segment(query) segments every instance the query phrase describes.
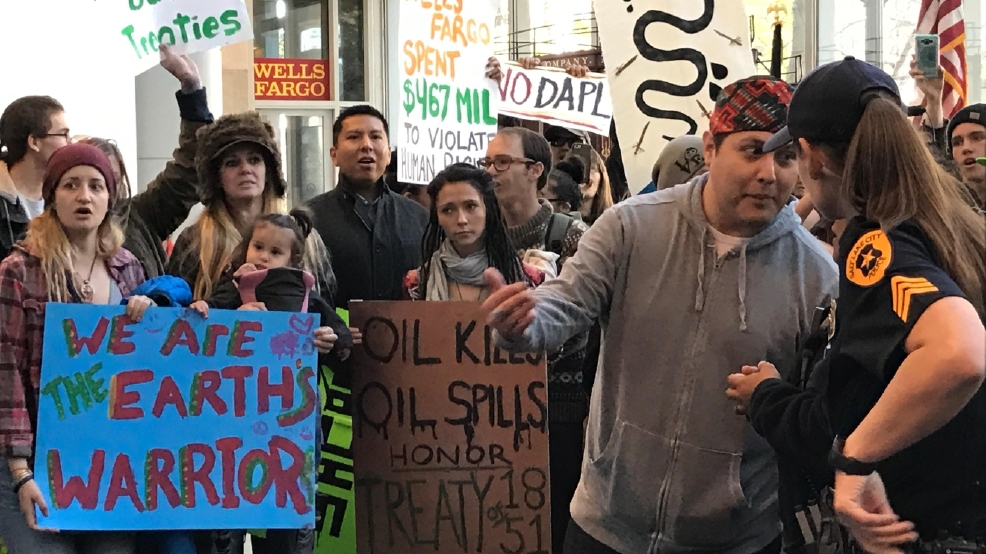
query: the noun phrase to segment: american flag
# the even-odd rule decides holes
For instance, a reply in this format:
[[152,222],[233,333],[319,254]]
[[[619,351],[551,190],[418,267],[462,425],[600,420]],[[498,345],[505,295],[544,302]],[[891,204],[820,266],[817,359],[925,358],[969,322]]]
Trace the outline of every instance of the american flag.
[[922,0],[921,8],[917,30],[917,34],[936,34],[940,36],[941,54],[940,63],[944,70],[943,111],[945,118],[951,118],[966,105],[968,89],[967,79],[968,73],[965,44],[966,38],[964,20],[962,10],[962,0]]

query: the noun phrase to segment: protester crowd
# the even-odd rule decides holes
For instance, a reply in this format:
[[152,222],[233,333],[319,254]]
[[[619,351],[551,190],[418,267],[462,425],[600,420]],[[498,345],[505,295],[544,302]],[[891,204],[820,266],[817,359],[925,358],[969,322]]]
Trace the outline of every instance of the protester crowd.
[[[109,553],[215,554],[242,551],[246,530],[57,533],[39,527],[34,513],[50,510],[33,478],[45,303],[123,304],[134,321],[159,306],[189,306],[207,318],[211,309],[301,311],[292,299],[313,292],[304,309],[320,316],[313,344],[345,383],[352,378],[351,352],[362,339],[335,314],[354,300],[482,302],[501,347],[514,352],[547,352],[552,546],[564,554],[935,552],[986,554],[986,219],[986,104],[967,106],[948,121],[941,114],[942,80],[911,70],[928,103],[922,119],[909,121],[896,82],[876,67],[851,58],[818,67],[795,86],[770,77],[747,77],[724,88],[701,136],[678,137],[654,158],[653,183],[626,183],[616,143],[606,159],[592,148],[587,163],[572,153],[590,142],[582,131],[550,126],[541,135],[505,118],[478,165],[452,164],[426,186],[399,183],[387,118],[368,104],[343,109],[333,125],[330,155],[340,174],[336,188],[287,213],[281,156],[272,127],[253,112],[213,118],[194,63],[163,48],[162,64],[180,83],[181,134],[172,161],[142,192],[133,195],[123,157],[112,140],[71,135],[70,116],[54,98],[31,96],[7,105],[0,120],[0,536],[11,554]],[[272,530],[252,543],[254,552],[312,553],[313,530]],[[166,245],[197,202],[205,209],[168,250]],[[490,79],[502,77],[495,59],[486,68]]]

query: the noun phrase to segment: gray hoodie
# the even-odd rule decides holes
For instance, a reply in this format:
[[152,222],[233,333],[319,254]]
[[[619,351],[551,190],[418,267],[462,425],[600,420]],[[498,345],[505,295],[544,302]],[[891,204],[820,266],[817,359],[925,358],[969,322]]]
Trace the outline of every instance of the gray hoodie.
[[809,330],[813,308],[837,293],[838,277],[833,259],[803,227],[789,204],[765,230],[718,260],[701,199],[707,174],[678,187],[632,198],[606,211],[586,234],[559,277],[537,288],[535,318],[522,340],[515,342],[499,337],[500,344],[509,350],[536,351],[556,349],[572,334],[589,328],[597,317],[601,320],[603,341],[598,372],[592,394],[582,478],[570,509],[574,520],[595,539],[622,553],[699,553],[750,554],[768,545],[781,534],[777,503],[778,472],[772,450],[725,397],[726,377],[762,360],[772,360],[784,377],[796,367],[796,336]]

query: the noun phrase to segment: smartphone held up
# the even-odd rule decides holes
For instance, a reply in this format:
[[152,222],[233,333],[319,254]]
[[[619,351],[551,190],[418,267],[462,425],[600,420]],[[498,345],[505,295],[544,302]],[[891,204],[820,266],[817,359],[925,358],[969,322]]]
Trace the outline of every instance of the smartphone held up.
[[939,72],[940,56],[940,39],[938,35],[934,34],[917,34],[915,38],[916,66],[923,73],[926,78],[937,78],[941,77]]

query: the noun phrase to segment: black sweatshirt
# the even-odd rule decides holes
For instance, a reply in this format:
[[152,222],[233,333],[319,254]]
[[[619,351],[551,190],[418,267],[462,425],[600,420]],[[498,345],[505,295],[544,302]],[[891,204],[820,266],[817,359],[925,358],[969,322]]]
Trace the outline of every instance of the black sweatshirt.
[[[331,328],[338,337],[331,352],[325,354],[319,353],[318,362],[320,366],[326,366],[338,373],[345,372],[347,365],[339,356],[340,351],[353,348],[353,338],[349,328],[335,310],[331,303],[331,295],[317,295],[314,290],[309,294],[308,313],[320,314],[320,326]],[[231,276],[227,273],[216,286],[212,296],[207,302],[210,307],[218,309],[229,309],[234,310],[240,308],[243,304],[238,290]]]
[[783,544],[786,552],[799,552],[804,548],[805,542],[797,517],[798,509],[817,503],[821,489],[834,485],[834,473],[829,467],[827,460],[834,438],[829,420],[827,402],[824,394],[829,372],[828,358],[824,358],[828,336],[827,326],[813,330],[807,338],[799,341],[801,368],[791,373],[788,380],[768,379],[759,384],[751,398],[748,412],[753,429],[768,441],[777,454],[779,477],[779,500],[780,514],[783,525]]

